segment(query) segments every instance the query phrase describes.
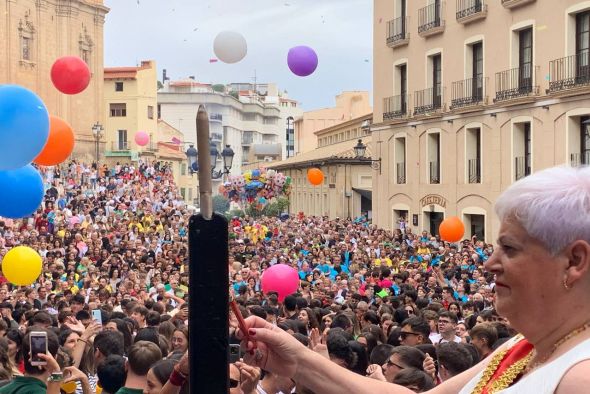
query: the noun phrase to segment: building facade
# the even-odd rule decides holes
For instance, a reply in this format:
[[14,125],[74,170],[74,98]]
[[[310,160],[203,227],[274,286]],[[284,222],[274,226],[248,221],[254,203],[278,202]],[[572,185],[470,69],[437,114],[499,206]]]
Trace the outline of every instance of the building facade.
[[[94,158],[95,142],[91,127],[97,122],[104,124],[103,81],[103,28],[108,8],[104,6],[102,0],[5,0],[0,2],[0,13],[3,17],[3,21],[0,25],[0,84],[16,84],[26,87],[39,95],[47,107],[50,114],[58,116],[69,122],[74,129],[76,141],[73,156],[90,162]],[[60,57],[69,55],[79,56],[89,65],[92,75],[90,84],[84,92],[74,96],[62,94],[51,83],[50,72],[53,63]]]
[[[105,107],[107,112],[104,130],[106,145],[104,153],[105,158],[110,162],[123,161],[137,161],[141,158],[149,160],[155,156],[159,141],[157,115],[157,70],[155,61],[143,61],[139,67],[121,67],[105,68],[104,77]],[[150,139],[149,143],[145,146],[139,146],[135,141],[135,134],[140,131],[146,132]]]
[[357,118],[373,111],[370,105],[369,93],[365,91],[346,91],[336,96],[335,107],[314,110],[304,112],[302,116],[294,119],[294,139],[293,144],[294,154],[297,155],[308,152],[317,148],[318,144],[316,131],[328,128]]
[[577,165],[590,163],[590,136],[587,122],[590,117],[590,2],[574,0],[551,1],[529,0],[472,0],[440,1],[374,0],[374,123],[372,127],[372,150],[383,159],[382,173],[373,176],[374,220],[380,227],[395,228],[402,217],[417,231],[427,230],[437,234],[439,223],[447,216],[458,215],[466,225],[466,238],[475,235],[490,242],[497,235],[499,223],[493,212],[493,205],[499,194],[513,182],[535,171],[557,165]]
[[[355,218],[363,214],[372,217],[372,168],[370,142],[370,125],[372,118],[372,113],[317,131],[316,136],[319,144],[315,149],[287,159],[278,163],[272,163],[267,167],[275,169],[292,178],[292,187],[289,210],[292,215],[302,211],[307,215],[347,218]],[[311,185],[307,178],[307,170],[315,167],[321,169],[324,175],[324,180],[323,184],[316,186]],[[360,141],[364,141],[368,148],[362,157],[357,157],[354,148]]]

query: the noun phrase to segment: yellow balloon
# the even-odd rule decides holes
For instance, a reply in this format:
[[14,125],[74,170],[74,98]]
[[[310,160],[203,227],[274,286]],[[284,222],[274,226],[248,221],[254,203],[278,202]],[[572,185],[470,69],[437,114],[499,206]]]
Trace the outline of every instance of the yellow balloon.
[[17,246],[7,252],[2,261],[2,272],[8,281],[16,285],[23,286],[29,285],[35,282],[41,273],[42,269],[42,258],[36,251],[29,247],[23,246]]

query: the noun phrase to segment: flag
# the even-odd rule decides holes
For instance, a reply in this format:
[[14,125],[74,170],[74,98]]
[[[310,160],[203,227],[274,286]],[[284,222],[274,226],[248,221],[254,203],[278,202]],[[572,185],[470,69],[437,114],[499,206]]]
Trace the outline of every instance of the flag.
[[214,58],[210,58],[212,59],[209,59],[209,63],[214,63],[218,62],[218,59]]
[[172,138],[172,143],[179,145],[181,144],[181,140],[177,139],[179,138],[173,137]]

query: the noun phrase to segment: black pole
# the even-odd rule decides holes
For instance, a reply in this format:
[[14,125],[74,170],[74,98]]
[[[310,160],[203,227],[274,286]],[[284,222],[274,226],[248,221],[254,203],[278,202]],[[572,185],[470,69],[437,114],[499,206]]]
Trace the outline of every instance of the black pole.
[[[224,394],[229,392],[229,281],[228,256],[228,221],[224,216],[212,212],[211,197],[211,172],[201,170],[199,177],[201,204],[201,213],[190,218],[189,223],[189,354],[191,393],[201,393]],[[203,107],[197,115],[197,138],[202,147],[208,139],[208,117]],[[208,154],[201,154],[199,158],[199,169],[209,168],[210,162]]]

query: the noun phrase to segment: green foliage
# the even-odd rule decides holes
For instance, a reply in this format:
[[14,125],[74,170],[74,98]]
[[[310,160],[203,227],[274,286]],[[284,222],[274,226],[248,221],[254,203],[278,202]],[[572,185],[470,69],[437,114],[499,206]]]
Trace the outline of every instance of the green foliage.
[[217,195],[212,198],[213,208],[214,211],[222,214],[228,211],[229,209],[230,203],[228,199],[221,195]]
[[238,100],[239,100],[239,95],[237,91],[233,91],[229,93],[230,95],[231,96]]
[[163,82],[157,81],[157,90],[159,90],[163,88],[165,86],[161,83]]
[[290,203],[289,199],[286,197],[279,197],[277,200],[278,207],[279,211],[279,214],[283,213],[288,211],[288,206],[289,208]]
[[221,84],[214,84],[212,87],[213,91],[223,93],[225,93],[225,85]]

